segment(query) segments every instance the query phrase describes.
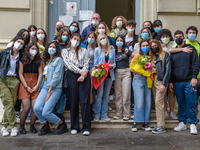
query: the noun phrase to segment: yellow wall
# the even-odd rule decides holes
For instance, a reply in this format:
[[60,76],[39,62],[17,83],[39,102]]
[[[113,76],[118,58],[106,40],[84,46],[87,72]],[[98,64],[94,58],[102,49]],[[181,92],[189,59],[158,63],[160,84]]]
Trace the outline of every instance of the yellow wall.
[[[181,30],[185,33],[187,27],[193,25],[200,29],[200,0],[140,0],[141,3],[140,8],[140,24],[142,28],[142,23],[147,20],[149,20],[153,22],[154,20],[159,19],[163,22],[163,28],[167,28],[171,30],[172,31],[172,35],[174,35],[174,33],[177,29]],[[200,39],[200,33],[197,38],[198,39]]]
[[47,31],[47,19],[48,11],[47,6],[48,0],[0,0],[0,32],[1,30],[0,37],[0,48],[5,45],[16,35],[19,30],[23,28],[27,29],[29,25],[33,24],[37,26],[43,28]]

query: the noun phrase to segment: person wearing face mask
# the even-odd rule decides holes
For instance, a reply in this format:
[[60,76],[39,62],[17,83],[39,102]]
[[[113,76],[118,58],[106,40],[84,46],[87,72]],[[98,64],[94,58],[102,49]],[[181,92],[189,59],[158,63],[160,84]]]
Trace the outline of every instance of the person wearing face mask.
[[33,39],[35,35],[35,33],[37,29],[38,28],[34,25],[30,25],[28,28],[29,33],[30,37],[29,43],[32,43]]
[[110,118],[108,118],[108,114],[107,113],[108,109],[108,105],[109,95],[112,84],[112,83],[115,79],[114,68],[116,67],[115,56],[115,49],[111,49],[109,41],[106,35],[104,34],[99,34],[97,38],[97,43],[98,47],[95,49],[94,58],[94,66],[96,66],[101,63],[108,62],[106,63],[111,63],[113,64],[109,64],[109,70],[108,74],[106,78],[97,89],[97,98],[95,104],[94,112],[95,116],[94,121],[97,122],[98,122],[100,118],[104,121],[110,121]]
[[134,51],[133,49],[134,54],[138,54],[140,51],[139,43],[143,40],[147,40],[149,43],[152,39],[152,38],[150,30],[147,28],[145,27],[141,29],[138,37],[138,44],[137,42],[134,46]]
[[60,30],[57,35],[57,41],[60,49],[62,52],[62,49],[65,49],[68,43],[69,39],[69,31],[66,29],[60,29]]
[[[80,47],[86,48],[88,52],[89,58],[89,72],[91,71],[94,66],[94,52],[97,44],[96,41],[97,37],[95,33],[96,32],[91,31],[91,33],[90,31],[86,37],[86,44],[85,44],[82,42]],[[91,112],[91,116],[93,121],[93,113],[92,115],[93,111],[92,113],[93,104],[95,104],[95,102],[96,92],[97,92],[95,88],[93,88],[93,85],[91,81],[90,99],[91,109],[92,114]]]
[[98,13],[94,13],[92,16],[91,21],[91,25],[89,25],[83,29],[82,34],[81,32],[81,37],[82,41],[84,41],[86,37],[88,34],[88,32],[89,34],[92,30],[94,33],[98,25],[101,20],[100,15]]
[[[198,134],[197,128],[196,125],[198,123],[198,119],[196,114],[197,94],[197,76],[199,72],[199,63],[197,51],[194,47],[189,44],[184,43],[184,34],[182,31],[178,30],[174,33],[174,39],[178,45],[174,47],[176,48],[171,48],[170,51],[170,56],[172,64],[172,68],[170,82],[169,87],[171,91],[175,93],[177,99],[178,105],[178,111],[179,113],[178,118],[179,122],[178,126],[173,129],[176,131],[180,131],[185,130],[187,129],[186,125],[187,119],[188,117],[188,121],[190,124],[190,133],[195,135]],[[186,50],[190,50],[190,52],[183,52]],[[175,52],[176,53],[171,53],[171,52]]]
[[69,37],[70,37],[75,33],[76,33],[80,34],[80,30],[79,23],[75,21],[74,21],[70,24],[69,29]]
[[[19,77],[21,82],[19,87],[18,94],[18,98],[22,101],[23,109],[21,113],[20,122],[20,134],[26,134],[25,126],[24,126],[26,118],[27,118],[30,107],[33,109],[35,102],[35,101],[39,94],[38,88],[42,77],[42,60],[39,54],[39,51],[37,45],[34,43],[29,43],[26,48],[25,52],[22,58],[19,63]],[[31,133],[36,133],[37,131],[34,126],[34,125],[36,118],[34,111],[31,111],[31,118],[30,129]]]
[[53,113],[53,110],[62,92],[62,83],[64,71],[64,65],[61,56],[61,52],[56,42],[50,42],[46,47],[43,56],[46,65],[44,69],[43,73],[45,80],[44,84],[41,91],[38,96],[35,103],[34,108],[35,115],[36,115],[40,122],[43,126],[39,132],[38,133],[39,136],[44,135],[50,132],[49,122],[47,121],[50,121],[55,124],[59,124],[54,134],[61,134],[68,131],[67,126],[63,120],[62,120]]
[[145,21],[143,24],[143,28],[145,28],[145,27],[149,29],[151,33],[153,40],[157,35],[158,34],[154,31],[152,22],[150,21]]
[[71,134],[76,134],[80,132],[79,123],[79,102],[81,107],[82,123],[82,129],[83,135],[87,136],[90,135],[91,125],[91,120],[90,99],[90,88],[91,86],[90,81],[91,83],[90,78],[88,70],[89,66],[89,62],[88,51],[84,48],[80,48],[81,38],[80,34],[76,33],[75,33],[70,37],[70,41],[67,47],[67,49],[63,49],[62,52],[62,56],[67,73],[68,83],[68,91],[70,103],[71,126]]
[[36,43],[37,43],[37,45],[39,48],[39,52],[41,56],[42,56],[45,49],[45,46],[48,44],[48,40],[46,32],[41,28],[38,28],[35,32],[36,34],[34,38],[33,37],[33,42]]
[[[11,135],[12,136],[17,136],[18,134],[18,130],[16,124],[16,119],[14,107],[17,100],[17,95],[19,83],[18,76],[19,65],[19,61],[21,58],[20,50],[24,49],[25,42],[23,37],[18,37],[13,41],[13,45],[10,47],[6,49],[0,51],[0,83],[1,87],[0,90],[1,100],[4,107],[4,113],[1,124],[2,124],[1,133],[3,137]],[[11,134],[7,131],[7,126],[11,126],[12,127]]]
[[126,26],[127,22],[126,18],[125,18],[122,16],[116,16],[112,21],[112,27],[111,27],[112,29],[110,34],[110,38],[111,36],[115,41],[115,38],[119,35],[125,36],[127,32],[126,31]]
[[154,40],[151,41],[151,45],[150,56],[152,62],[155,66],[156,72],[155,70],[154,77],[154,83],[152,89],[155,102],[156,115],[157,125],[154,130],[151,131],[156,134],[164,133],[166,132],[165,127],[165,123],[164,104],[164,98],[166,94],[167,89],[171,73],[171,63],[169,55],[169,53],[164,51],[159,41],[154,39]]
[[[167,92],[167,94],[165,96],[164,102],[165,112],[165,118],[177,119],[177,117],[175,113],[174,112],[175,100],[175,96],[173,92],[171,92],[168,88]],[[172,37],[171,32],[171,31],[167,29],[162,29],[158,34],[160,40],[161,38],[161,43],[162,47],[165,52],[169,52],[169,49],[173,47],[176,44],[175,41],[170,41],[171,37]],[[167,95],[168,93],[169,97],[169,112],[168,114],[167,105]]]
[[[134,92],[134,122],[132,126],[132,130],[133,132],[137,132],[138,131],[137,127],[137,123],[142,123],[142,129],[144,129],[146,131],[151,131],[151,129],[148,125],[147,123],[149,122],[151,109],[151,89],[147,87],[147,81],[146,83],[147,77],[142,74],[137,72],[130,67],[131,68],[129,68],[131,72],[135,73],[134,77],[133,78],[133,82],[132,84]],[[146,40],[142,40],[139,45],[140,49],[139,53],[135,55],[136,56],[132,59],[131,64],[133,63],[143,56],[149,56],[150,45],[148,41]]]
[[98,25],[96,30],[95,33],[98,37],[99,34],[105,34],[107,37],[109,41],[109,45],[113,46],[111,47],[113,48],[115,47],[113,47],[115,42],[110,36],[110,32],[109,29],[105,23],[104,22],[100,22],[99,25]]
[[129,57],[134,57],[134,53],[132,51],[128,50],[128,53],[125,53],[125,49],[126,45],[125,46],[125,41],[124,37],[119,35],[116,39],[115,42],[115,46],[116,56],[115,61],[116,59],[115,80],[114,86],[115,88],[115,99],[116,111],[116,115],[112,118],[115,119],[119,119],[123,117],[124,122],[125,121],[128,121],[130,116],[130,107],[131,89],[131,73],[129,70]]
[[56,32],[56,37],[55,35],[54,39],[56,42],[57,38],[59,31],[65,27],[63,22],[61,21],[57,21],[59,22],[56,22],[55,30]]

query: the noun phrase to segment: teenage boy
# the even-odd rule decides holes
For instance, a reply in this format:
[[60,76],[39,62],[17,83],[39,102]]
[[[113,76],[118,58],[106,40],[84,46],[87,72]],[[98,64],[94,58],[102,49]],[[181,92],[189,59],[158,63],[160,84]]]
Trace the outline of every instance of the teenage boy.
[[196,126],[197,122],[198,124],[198,119],[196,115],[197,92],[197,76],[199,72],[199,66],[198,55],[196,50],[193,46],[184,43],[184,35],[182,31],[178,30],[174,33],[174,38],[177,44],[177,46],[173,49],[179,49],[184,48],[186,47],[191,48],[192,52],[190,53],[186,53],[181,51],[176,53],[171,53],[170,57],[171,59],[171,77],[169,87],[171,91],[175,93],[177,100],[179,109],[178,111],[179,113],[178,118],[179,122],[178,126],[173,129],[176,131],[180,131],[185,130],[187,129],[186,125],[187,119],[190,124],[190,133],[195,135],[198,134],[198,133]]

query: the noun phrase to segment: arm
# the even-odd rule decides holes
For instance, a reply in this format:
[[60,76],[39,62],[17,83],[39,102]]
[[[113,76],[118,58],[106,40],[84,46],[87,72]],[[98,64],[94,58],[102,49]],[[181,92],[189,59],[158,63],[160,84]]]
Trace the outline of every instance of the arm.
[[164,85],[166,88],[168,84],[170,79],[171,73],[171,65],[170,58],[168,53],[165,53],[165,67],[164,65],[165,69],[165,73],[163,78],[162,85]]
[[89,58],[88,53],[86,49],[84,49],[84,57],[85,55],[84,60],[84,68],[83,66],[82,71],[84,71],[88,72],[89,64]]
[[116,66],[116,65],[115,56],[116,58],[115,53],[115,49],[112,50],[113,56],[113,62],[110,62],[114,64],[110,65],[109,63],[109,68],[113,68],[113,70]]
[[69,50],[63,49],[61,53],[65,67],[71,71],[75,72],[73,73],[81,74],[81,69],[80,69],[72,63],[70,61],[68,57],[68,52],[67,51]]
[[169,53],[176,53],[180,52],[191,53],[193,50],[193,48],[192,48],[188,46],[188,47],[181,48],[177,48],[173,47],[169,49]]
[[62,80],[62,76],[64,71],[64,67],[62,59],[59,57],[58,56],[59,59],[56,66],[55,65],[55,70],[53,74],[53,77],[50,83],[50,85],[54,87]]
[[199,72],[199,64],[198,55],[196,49],[194,49],[192,55],[192,68],[193,72],[191,81],[190,85],[193,87],[197,85],[197,76]]
[[39,74],[37,83],[35,87],[33,87],[32,91],[34,92],[38,90],[39,88],[39,87],[41,80],[43,73],[42,75],[43,71],[43,62],[41,62],[39,68],[38,67],[38,72]]

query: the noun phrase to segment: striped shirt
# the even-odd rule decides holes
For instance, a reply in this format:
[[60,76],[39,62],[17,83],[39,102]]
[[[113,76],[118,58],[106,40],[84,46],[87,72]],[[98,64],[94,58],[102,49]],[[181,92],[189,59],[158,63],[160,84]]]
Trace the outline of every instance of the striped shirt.
[[[80,48],[78,51],[78,60],[75,52],[76,51],[74,51],[69,48],[65,49],[63,49],[61,53],[65,67],[65,70],[69,70],[77,74],[81,74],[82,70],[87,71],[88,73],[89,63],[89,59],[87,50],[84,48]],[[80,69],[81,68],[83,69]]]

